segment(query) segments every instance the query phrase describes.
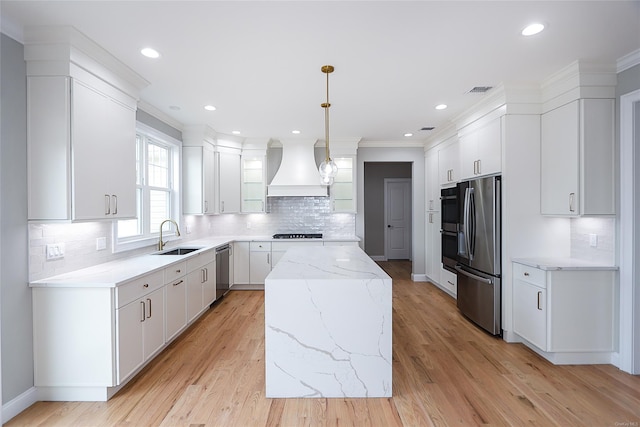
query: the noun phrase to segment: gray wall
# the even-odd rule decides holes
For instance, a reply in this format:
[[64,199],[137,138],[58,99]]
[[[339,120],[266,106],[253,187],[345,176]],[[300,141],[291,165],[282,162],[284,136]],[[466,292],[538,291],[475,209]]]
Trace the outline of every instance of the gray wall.
[[365,224],[364,215],[365,207],[364,180],[364,164],[368,162],[411,162],[412,192],[412,274],[417,275],[425,275],[425,269],[425,161],[423,147],[395,147],[391,148],[365,147],[359,147],[357,153],[357,185],[358,199],[356,219],[356,235],[362,239],[361,246],[364,250],[367,245],[368,236],[364,228]]
[[10,401],[29,389],[33,386],[32,304],[28,280],[27,175],[26,124],[26,67],[24,59],[23,45],[1,33],[0,38],[0,86],[1,90],[0,145],[0,245],[0,276],[2,372],[2,404]]
[[384,198],[385,194],[384,181],[385,178],[412,178],[412,163],[408,162],[365,162],[364,167],[364,227],[366,238],[364,251],[371,256],[383,256],[385,251],[384,237],[385,233],[385,226],[384,219],[385,215]]

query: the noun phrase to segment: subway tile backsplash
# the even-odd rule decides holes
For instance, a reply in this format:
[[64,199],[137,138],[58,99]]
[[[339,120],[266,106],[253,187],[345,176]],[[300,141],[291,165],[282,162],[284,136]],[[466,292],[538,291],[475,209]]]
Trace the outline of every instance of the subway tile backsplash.
[[[253,214],[236,214],[189,216],[184,216],[180,224],[182,235],[181,243],[209,236],[270,236],[276,233],[302,232],[307,233],[322,233],[329,238],[351,237],[355,235],[355,213],[331,213],[329,197],[272,197],[267,199],[267,213]],[[112,253],[112,222],[67,223],[33,223],[29,225],[29,262],[30,280],[36,280],[123,258],[149,253],[154,250],[154,246],[118,253]],[[46,260],[46,244],[65,243],[65,257],[58,260]],[[96,251],[96,240],[100,237],[107,237],[107,250]]]
[[[600,218],[590,217],[572,219],[570,227],[571,243],[571,257],[604,264],[609,265],[615,265],[615,218],[611,217]],[[591,246],[591,235],[595,235],[596,242],[596,246]]]

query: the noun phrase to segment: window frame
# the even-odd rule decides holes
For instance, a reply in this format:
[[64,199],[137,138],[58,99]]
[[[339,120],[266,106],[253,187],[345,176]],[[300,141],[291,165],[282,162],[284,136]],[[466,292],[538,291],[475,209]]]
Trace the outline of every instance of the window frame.
[[[138,174],[142,173],[142,183],[136,182],[136,193],[141,193],[141,205],[137,210],[138,215],[142,212],[142,234],[122,238],[118,237],[118,220],[114,220],[112,224],[112,249],[113,253],[121,252],[157,245],[159,237],[159,230],[151,230],[148,216],[145,212],[150,208],[149,191],[158,188],[148,186],[148,171],[147,144],[151,142],[159,146],[168,148],[170,153],[169,167],[170,212],[169,219],[175,219],[180,225],[182,216],[181,205],[181,174],[182,142],[154,128],[142,123],[136,122],[136,137],[141,136],[141,146],[136,148],[143,171],[137,171],[136,181],[138,181]],[[176,234],[173,226],[163,229],[163,240],[166,242],[180,239]],[[138,204],[138,194],[136,198]]]

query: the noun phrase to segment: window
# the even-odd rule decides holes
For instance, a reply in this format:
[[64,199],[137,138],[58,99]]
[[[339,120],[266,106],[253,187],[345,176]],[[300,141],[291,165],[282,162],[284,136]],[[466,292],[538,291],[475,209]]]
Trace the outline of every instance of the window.
[[[179,207],[179,142],[170,137],[144,125],[138,124],[136,139],[136,175],[137,219],[121,220],[114,222],[114,248],[115,252],[146,246],[157,242],[161,222],[166,219],[178,220],[180,214]],[[174,224],[166,223],[163,232],[163,237],[175,235],[175,228]]]

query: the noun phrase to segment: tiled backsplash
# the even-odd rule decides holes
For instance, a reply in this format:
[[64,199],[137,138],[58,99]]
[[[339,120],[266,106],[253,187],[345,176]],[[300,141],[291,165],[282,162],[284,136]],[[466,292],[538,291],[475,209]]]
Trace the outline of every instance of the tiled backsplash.
[[[345,213],[331,213],[329,197],[278,197],[268,198],[267,205],[268,214],[232,214],[205,216],[185,216],[181,222],[182,243],[209,236],[269,236],[276,233],[301,232],[308,233],[323,233],[326,238],[351,237],[355,235],[355,214]],[[36,280],[114,260],[147,253],[153,250],[151,246],[126,252],[112,253],[112,222],[100,222],[76,223],[35,223],[29,225],[29,260],[30,280]],[[65,255],[63,259],[47,261],[45,255],[46,244],[65,243]],[[107,250],[96,250],[96,238],[107,237]]]
[[[611,265],[615,264],[615,218],[610,217],[602,218],[586,217],[588,218],[576,218],[571,220],[570,230],[571,236],[571,257]],[[591,246],[591,235],[595,235],[596,246]]]

